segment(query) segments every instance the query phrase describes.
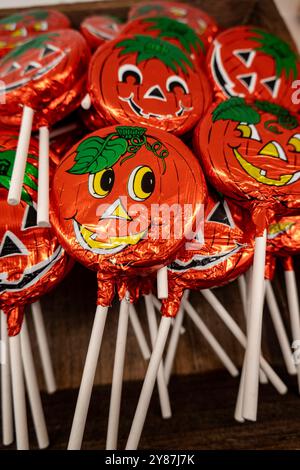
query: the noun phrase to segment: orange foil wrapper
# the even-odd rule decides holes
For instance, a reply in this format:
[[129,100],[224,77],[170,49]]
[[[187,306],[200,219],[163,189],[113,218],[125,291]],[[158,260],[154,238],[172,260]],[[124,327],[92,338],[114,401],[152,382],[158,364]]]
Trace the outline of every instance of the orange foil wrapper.
[[190,60],[189,56],[176,46],[159,38],[143,35],[122,36],[98,48],[92,58],[89,69],[88,87],[93,105],[100,116],[104,118],[107,123],[116,124],[151,126],[180,135],[185,133],[194,127],[210,105],[212,98],[210,85],[205,73]]
[[300,253],[300,216],[287,216],[283,217],[278,217],[274,218],[268,228],[267,237],[267,249],[273,254],[282,257],[292,256],[296,255]]
[[253,26],[238,26],[227,30],[218,35],[211,46],[207,58],[207,64],[210,76],[216,93],[219,98],[224,99],[234,96],[273,101],[295,111],[299,111],[299,104],[293,101],[292,96],[295,91],[292,85],[295,79],[300,78],[300,64],[297,53],[286,42],[270,33]]
[[80,30],[82,34],[85,38],[91,50],[94,50],[104,43],[115,38],[119,33],[122,26],[120,22],[117,18],[109,16],[105,16],[95,15],[84,19],[80,26]]
[[8,35],[9,36],[19,38],[25,38],[31,35],[39,34],[59,29],[70,28],[70,21],[64,14],[56,10],[45,10],[34,9],[32,10],[28,10],[10,15],[0,19],[0,36]]
[[56,238],[51,229],[37,227],[36,209],[37,195],[38,163],[38,142],[31,140],[20,204],[16,206],[7,205],[7,197],[14,160],[17,141],[17,136],[2,131],[0,142],[0,211],[1,215],[0,222],[0,308],[7,314],[8,324],[8,332],[10,336],[18,334],[21,327],[25,305],[33,303],[55,286],[63,277],[71,265],[70,260]]
[[217,33],[219,28],[215,20],[205,12],[200,9],[188,4],[178,2],[152,1],[150,2],[140,2],[133,6],[131,8],[129,12],[129,20],[143,16],[153,17],[158,16],[163,16],[172,18],[182,23],[187,25],[194,30],[203,43],[207,46],[210,44]]
[[175,261],[170,264],[168,268],[169,296],[162,304],[162,314],[166,316],[175,316],[178,311],[183,293],[186,288],[196,290],[216,287],[227,283],[235,279],[249,269],[253,260],[253,248],[255,228],[251,221],[250,213],[228,200],[221,199],[211,192],[205,207],[204,220],[204,228],[201,233],[199,232],[193,241],[186,244],[178,253]]
[[110,305],[115,289],[129,277],[144,277],[170,262],[187,239],[192,238],[206,193],[206,186],[197,160],[185,145],[176,137],[154,128],[127,126],[114,126],[99,130],[91,134],[75,145],[57,167],[53,181],[51,198],[52,204],[52,224],[63,247],[76,259],[89,268],[97,271],[99,288],[98,303],[102,305]]
[[60,120],[79,106],[85,92],[87,69],[90,55],[88,47],[83,37],[77,31],[67,29],[36,36],[10,52],[0,60],[0,75],[2,83],[0,91],[0,121],[1,125],[20,126],[22,114],[22,104],[34,109],[34,128],[51,125]]
[[300,127],[298,117],[285,108],[267,101],[246,101],[242,98],[235,97],[226,101],[213,105],[194,133],[194,148],[201,161],[206,174],[213,185],[226,196],[251,209],[259,233],[261,233],[271,219],[274,213],[283,215],[289,213],[293,214],[299,212],[300,202]]

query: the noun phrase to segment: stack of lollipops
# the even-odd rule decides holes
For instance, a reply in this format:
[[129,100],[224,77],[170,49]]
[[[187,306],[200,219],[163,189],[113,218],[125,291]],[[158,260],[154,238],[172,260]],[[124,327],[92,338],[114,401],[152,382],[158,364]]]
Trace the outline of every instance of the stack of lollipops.
[[[70,436],[68,449],[79,449],[81,445],[108,311],[116,295],[121,300],[113,372],[106,445],[107,449],[117,449],[121,399],[128,324],[130,318],[144,358],[149,358],[150,352],[133,304],[140,297],[144,298],[149,326],[152,351],[126,448],[137,449],[156,380],[158,386],[162,417],[171,417],[171,409],[167,386],[171,373],[185,313],[190,317],[232,376],[239,373],[229,356],[207,327],[188,299],[190,290],[198,290],[246,351],[235,413],[237,421],[256,420],[259,382],[270,381],[281,395],[287,391],[285,385],[261,354],[262,315],[265,295],[288,372],[300,376],[300,367],[295,368],[288,338],[271,285],[276,258],[283,260],[294,349],[300,336],[299,306],[292,257],[299,252],[300,228],[300,130],[299,107],[293,100],[293,83],[300,75],[300,61],[290,45],[268,32],[253,26],[239,26],[220,32],[215,20],[198,8],[176,2],[139,2],[130,10],[127,24],[108,16],[87,17],[80,26],[80,32],[73,30],[65,16],[51,9],[18,14],[0,20],[0,78],[3,84],[0,90],[0,191],[1,195],[0,246],[0,307],[3,312],[1,334],[7,345],[5,324],[7,319],[18,448],[28,448],[27,424],[22,369],[22,359],[36,429],[40,431],[39,420],[43,422],[44,436],[38,436],[42,448],[48,443],[32,361],[28,374],[28,336],[23,317],[25,304],[34,304],[69,271],[73,259],[96,272],[98,285],[97,306]],[[237,280],[248,331],[244,333],[211,290]],[[10,400],[9,370],[3,367],[2,396]],[[2,421],[10,442],[11,417],[6,414]],[[162,318],[158,327],[154,308],[161,310]],[[173,325],[166,356],[163,352]]]

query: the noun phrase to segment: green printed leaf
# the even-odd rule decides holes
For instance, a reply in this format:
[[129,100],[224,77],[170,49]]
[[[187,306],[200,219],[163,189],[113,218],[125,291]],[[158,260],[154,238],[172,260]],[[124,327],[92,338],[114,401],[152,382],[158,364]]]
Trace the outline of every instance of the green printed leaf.
[[245,102],[244,98],[237,97],[233,97],[221,103],[213,110],[213,121],[224,120],[231,120],[239,122],[244,122],[250,124],[256,124],[260,122],[260,116],[258,112],[252,107]]
[[30,49],[42,49],[51,38],[56,37],[59,35],[56,33],[46,33],[48,34],[39,35],[35,37],[34,38],[24,42],[18,47],[12,50],[10,53],[6,54],[2,60],[2,63],[5,63],[11,59],[14,59],[22,55],[28,51]]

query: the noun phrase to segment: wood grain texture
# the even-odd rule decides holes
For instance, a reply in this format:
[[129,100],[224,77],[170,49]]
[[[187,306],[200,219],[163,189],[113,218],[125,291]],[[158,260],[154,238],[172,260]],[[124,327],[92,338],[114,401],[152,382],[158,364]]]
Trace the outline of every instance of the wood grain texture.
[[[77,264],[70,274],[55,291],[45,297],[42,301],[44,313],[58,386],[61,389],[79,386],[95,309],[96,289],[95,274]],[[223,28],[240,24],[251,24],[261,26],[291,42],[290,36],[272,0],[197,0],[192,2],[213,15]],[[188,319],[185,320],[186,333],[181,337],[174,370],[178,374],[192,374],[211,371],[223,367],[211,351],[208,345]],[[202,318],[220,341],[237,365],[241,364],[243,354],[242,350],[200,294],[193,293],[191,297],[193,304],[201,314]],[[105,384],[111,382],[118,314],[118,304],[117,301],[109,312],[95,384]],[[97,2],[90,4],[65,5],[59,9],[69,15],[74,25],[78,26],[85,16],[95,13],[111,13],[125,19],[128,7],[133,1],[120,0],[107,2]],[[137,380],[144,376],[146,365],[142,358],[130,325],[124,376],[125,380]],[[242,307],[236,283],[217,290],[216,293],[223,304],[227,307],[238,322],[243,325]],[[267,357],[272,358],[272,363],[280,363],[281,359],[269,316],[265,314],[263,334],[264,338],[263,349]],[[282,275],[276,278],[276,292],[287,326],[288,324],[286,300],[282,286]],[[144,302],[139,302],[137,308],[149,340],[145,319]],[[44,386],[33,331],[31,331],[35,350],[35,354],[41,385]]]

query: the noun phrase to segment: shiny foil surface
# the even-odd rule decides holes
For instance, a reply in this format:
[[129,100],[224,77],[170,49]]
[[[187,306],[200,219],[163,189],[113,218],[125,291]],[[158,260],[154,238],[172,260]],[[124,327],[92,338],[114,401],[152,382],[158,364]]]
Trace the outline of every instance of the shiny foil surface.
[[283,217],[278,217],[274,218],[268,228],[267,235],[267,249],[272,253],[278,256],[283,257],[290,255],[291,256],[296,255],[300,253],[300,216],[287,216]]
[[37,227],[36,213],[37,191],[37,182],[38,172],[37,167],[38,143],[32,139],[30,144],[21,201],[18,206],[11,206],[7,204],[7,196],[15,155],[17,136],[2,130],[0,144],[0,270],[0,307],[8,316],[8,332],[10,336],[18,334],[20,330],[25,305],[36,301],[56,285],[63,277],[71,265],[70,259],[58,242],[57,238],[50,229]]
[[259,233],[262,233],[266,223],[275,214],[299,213],[300,201],[300,129],[298,117],[285,108],[266,101],[246,101],[242,98],[235,97],[223,102],[214,104],[195,130],[194,137],[194,144],[195,152],[199,157],[208,178],[217,189],[240,204],[251,208]]
[[[76,259],[89,268],[98,271],[99,294],[98,303],[109,306],[116,284],[129,277],[145,276],[170,262],[187,238],[191,238],[196,219],[206,196],[206,186],[197,160],[186,146],[176,137],[157,129],[128,126],[114,126],[96,131],[74,146],[58,166],[54,176],[51,196],[52,208],[52,224],[63,247]],[[168,210],[175,203],[178,210],[169,217],[155,208],[162,204]],[[184,212],[184,205],[188,205],[188,214]]]
[[92,51],[96,49],[105,42],[114,39],[120,32],[122,26],[120,21],[117,18],[109,16],[95,15],[84,19],[80,26],[80,30],[82,34],[85,38]]
[[25,38],[31,35],[39,34],[59,29],[70,28],[70,22],[67,16],[57,10],[47,9],[40,10],[38,9],[33,9],[14,13],[14,14],[4,17],[0,19],[0,35],[6,35],[14,37]]
[[292,96],[295,90],[292,85],[295,79],[300,78],[300,63],[296,51],[288,44],[281,39],[255,26],[237,26],[221,32],[215,39],[209,50],[207,57],[207,64],[210,78],[214,86],[215,92],[219,98],[224,99],[234,96],[274,101],[295,111],[299,111],[299,104],[293,103]]
[[178,311],[183,293],[185,289],[199,290],[216,287],[227,283],[235,279],[248,270],[252,263],[255,228],[251,222],[250,213],[228,200],[217,197],[214,193],[210,193],[205,207],[204,232],[204,239],[202,244],[200,241],[201,237],[196,237],[193,241],[181,249],[178,253],[175,261],[168,266],[169,298],[163,301],[162,314],[166,316],[175,316]]
[[143,35],[122,36],[98,48],[93,56],[89,67],[88,86],[93,105],[99,114],[104,117],[107,123],[116,124],[151,126],[180,135],[186,133],[195,126],[210,104],[212,99],[212,91],[205,72],[196,66],[184,52],[176,46],[159,38]]
[[107,126],[104,119],[97,111],[94,107],[95,106],[91,106],[88,110],[81,108],[78,111],[79,116],[81,120],[84,124],[87,129],[91,131],[94,131]]
[[193,29],[201,40],[202,40],[206,47],[210,44],[217,33],[219,28],[215,20],[205,12],[198,8],[194,7],[190,4],[175,2],[153,1],[149,2],[140,2],[132,6],[129,12],[129,20],[143,16],[153,17],[154,16],[166,16],[175,19],[180,22],[187,25]]
[[80,105],[81,100],[86,92],[86,76],[90,55],[88,47],[83,37],[77,31],[66,29],[37,36],[13,50],[0,60],[0,75],[3,83],[0,96],[5,96],[5,103],[0,100],[0,124],[19,127],[22,114],[22,105],[26,105],[35,111],[34,120],[34,128],[51,125],[61,119]]

